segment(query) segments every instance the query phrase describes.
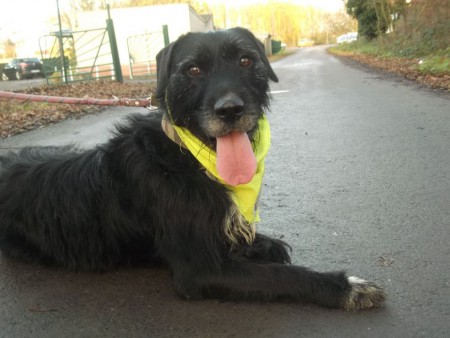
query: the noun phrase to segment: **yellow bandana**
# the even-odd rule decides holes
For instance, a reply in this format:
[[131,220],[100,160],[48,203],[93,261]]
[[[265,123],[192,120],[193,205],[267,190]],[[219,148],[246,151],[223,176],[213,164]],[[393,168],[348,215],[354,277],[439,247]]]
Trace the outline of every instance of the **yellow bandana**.
[[[225,183],[219,175],[216,168],[216,153],[209,148],[185,128],[174,125],[170,122],[166,121],[172,125],[182,143],[207,171],[211,175],[218,181],[226,186],[232,193],[233,200],[242,215],[249,224],[254,223],[260,220],[257,206],[262,184],[264,172],[264,160],[270,146],[270,127],[267,119],[264,115],[258,122],[258,128],[254,137],[254,141],[252,147],[256,157],[257,163],[257,170],[252,180],[248,183],[235,186],[230,186]],[[163,121],[163,129],[167,132]],[[168,135],[172,139],[176,138]]]

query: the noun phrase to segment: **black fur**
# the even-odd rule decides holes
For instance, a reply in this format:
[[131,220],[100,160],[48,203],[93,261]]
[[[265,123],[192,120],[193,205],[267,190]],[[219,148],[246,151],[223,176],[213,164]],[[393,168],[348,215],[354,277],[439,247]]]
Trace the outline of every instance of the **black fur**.
[[[382,306],[385,294],[374,284],[357,279],[347,278],[343,272],[322,273],[291,265],[287,243],[258,234],[250,245],[244,239],[232,244],[224,234],[224,224],[232,205],[228,189],[205,174],[193,156],[166,137],[161,128],[161,115],[170,113],[175,123],[188,128],[209,147],[215,148],[215,138],[234,130],[247,131],[251,137],[264,109],[268,107],[268,80],[278,81],[264,53],[262,45],[244,28],[224,31],[204,34],[197,33],[185,35],[161,51],[158,57],[158,83],[157,94],[162,109],[156,114],[131,116],[110,141],[91,150],[81,151],[67,147],[31,148],[0,158],[0,247],[4,255],[26,261],[58,265],[75,269],[104,270],[119,264],[133,264],[162,259],[171,268],[177,293],[184,298],[212,297],[246,299],[311,301],[324,306],[356,309]],[[217,101],[232,96],[235,106],[225,106],[226,116],[218,116]]]

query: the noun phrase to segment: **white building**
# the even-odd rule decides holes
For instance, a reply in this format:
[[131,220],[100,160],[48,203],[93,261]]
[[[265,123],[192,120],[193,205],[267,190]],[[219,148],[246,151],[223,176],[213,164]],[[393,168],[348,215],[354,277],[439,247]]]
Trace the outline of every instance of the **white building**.
[[[111,9],[111,17],[114,23],[115,30],[120,60],[122,65],[127,65],[131,62],[140,62],[144,60],[154,60],[157,52],[164,46],[164,41],[161,33],[163,25],[168,25],[169,41],[175,41],[179,36],[189,32],[205,32],[214,30],[213,20],[212,15],[200,15],[188,4],[172,4],[170,5],[160,5],[140,7],[120,8]],[[106,23],[106,10],[99,10],[90,12],[80,12],[77,16],[74,29],[76,31],[105,27]],[[151,41],[143,40],[142,35],[152,35]],[[129,49],[131,49],[131,59],[129,53]],[[159,32],[154,34],[149,33]]]

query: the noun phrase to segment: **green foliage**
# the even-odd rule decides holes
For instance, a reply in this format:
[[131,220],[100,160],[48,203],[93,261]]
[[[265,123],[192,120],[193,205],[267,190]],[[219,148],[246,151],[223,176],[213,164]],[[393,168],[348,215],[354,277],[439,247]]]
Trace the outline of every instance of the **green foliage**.
[[358,32],[359,36],[363,36],[373,40],[377,35],[377,20],[376,13],[373,7],[371,2],[364,0],[348,0],[347,4],[347,12],[352,16],[358,21]]
[[424,73],[437,75],[442,74],[450,74],[450,46],[444,50],[442,50],[435,54],[423,58],[419,64],[418,70]]
[[337,54],[355,54],[353,53],[362,54],[367,54],[377,56],[379,56],[381,52],[380,47],[376,40],[370,40],[363,38],[361,38],[356,41],[351,43],[346,43],[333,47],[332,50]]
[[419,44],[413,43],[409,40],[405,39],[394,39],[392,35],[387,39],[375,39],[371,40],[361,39],[352,43],[339,45],[332,48],[332,52],[336,54],[366,54],[379,57],[388,58],[396,58],[419,59],[417,65],[417,70],[424,74],[441,75],[446,74],[450,74],[450,47],[443,49],[430,49],[427,43]]
[[346,4],[348,14],[358,20],[358,34],[370,40],[375,38],[381,36],[389,30],[393,30],[395,21],[397,21],[405,11],[407,4],[405,0],[348,0]]

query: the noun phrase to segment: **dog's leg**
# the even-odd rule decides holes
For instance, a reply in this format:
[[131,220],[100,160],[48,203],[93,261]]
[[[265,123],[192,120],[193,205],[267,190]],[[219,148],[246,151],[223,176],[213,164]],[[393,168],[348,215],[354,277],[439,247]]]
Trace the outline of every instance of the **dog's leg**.
[[262,262],[268,262],[286,264],[290,264],[291,261],[289,253],[292,249],[288,244],[281,240],[276,239],[257,233],[255,239],[251,245],[246,244],[241,246],[235,250],[234,254],[237,256],[242,256],[247,258],[253,261]]
[[342,308],[349,310],[356,310],[382,306],[385,298],[384,292],[374,284],[355,277],[346,277],[343,272],[333,272],[321,273],[297,266],[289,266],[277,264],[255,264],[251,262],[246,262],[238,264],[234,261],[233,266],[216,276],[210,276],[205,280],[207,285],[214,285],[229,290],[231,297],[244,297],[265,299],[269,300],[283,298],[301,301],[310,301],[323,306]]
[[[290,264],[291,262],[290,256],[288,250],[292,251],[291,247],[288,244],[281,240],[276,239],[257,233],[254,243],[251,245],[243,245],[234,253],[239,256],[241,255],[255,262],[266,262],[286,264]],[[378,287],[372,283],[353,276],[347,279],[351,287],[351,292],[348,293],[347,301],[343,302],[342,307],[349,309],[358,309],[367,307],[371,307],[367,302],[367,297],[364,297],[364,294],[376,294],[380,291]],[[370,296],[368,301],[371,301]]]
[[190,265],[177,261],[177,268],[171,264],[174,269],[174,278],[177,292],[181,297],[190,299],[205,297],[229,299],[256,299],[266,301],[281,299],[290,299],[296,301],[312,302],[322,306],[352,310],[359,310],[383,306],[385,295],[382,289],[375,284],[355,277],[348,277],[342,272],[332,272],[322,273],[313,271],[303,267],[274,263],[257,263],[240,258],[225,263],[219,270],[213,269],[209,270],[201,269],[194,271],[190,266],[197,265],[190,261]]

